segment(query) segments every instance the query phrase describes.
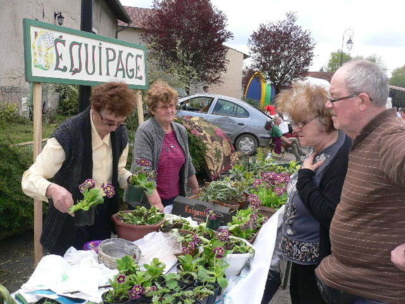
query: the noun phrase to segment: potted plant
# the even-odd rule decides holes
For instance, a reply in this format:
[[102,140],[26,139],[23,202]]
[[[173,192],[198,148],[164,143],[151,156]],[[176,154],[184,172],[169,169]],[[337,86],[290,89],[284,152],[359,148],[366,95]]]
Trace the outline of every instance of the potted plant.
[[165,215],[161,210],[154,206],[149,209],[143,206],[136,206],[134,210],[120,211],[112,216],[113,221],[118,235],[118,237],[133,241],[137,240],[143,237],[147,234],[154,231],[158,231],[160,227],[165,221]]
[[208,202],[211,202],[235,209],[238,209],[244,206],[246,202],[246,198],[244,194],[244,189],[237,183],[228,179],[213,181],[206,186],[202,191],[202,193],[199,197],[200,200]]
[[100,204],[104,203],[104,195],[110,198],[114,196],[115,193],[114,186],[110,184],[104,185],[104,184],[99,188],[95,188],[95,181],[91,179],[86,179],[83,183],[79,185],[79,190],[83,195],[83,199],[79,201],[69,209],[69,213],[74,213],[73,219],[76,226],[80,226],[93,225],[95,218],[95,207]]
[[213,230],[217,230],[220,226],[224,217],[222,213],[209,209],[207,209],[206,227]]
[[111,279],[110,278],[111,289],[105,292],[102,296],[103,303],[141,303],[137,301],[148,296],[151,299],[153,291],[157,290],[158,282],[163,276],[163,272],[165,267],[165,264],[155,258],[150,264],[144,264],[145,271],[140,270],[139,266],[131,256],[126,256],[121,259],[117,260],[117,268],[120,272]]
[[138,166],[139,167],[135,167],[134,173],[129,177],[128,181],[128,185],[125,191],[124,196],[124,201],[133,207],[138,205],[149,206],[148,201],[146,195],[151,195],[155,191],[156,187],[155,172],[152,170],[146,170],[142,167]]
[[260,213],[254,207],[249,207],[245,209],[238,210],[234,216],[232,216],[231,221],[227,225],[231,235],[247,240],[252,243],[256,235],[264,223],[268,218]]

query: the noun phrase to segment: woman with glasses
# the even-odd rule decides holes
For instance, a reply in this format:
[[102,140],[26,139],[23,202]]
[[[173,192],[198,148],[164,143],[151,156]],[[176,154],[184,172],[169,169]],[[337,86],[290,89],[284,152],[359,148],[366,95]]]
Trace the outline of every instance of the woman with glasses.
[[288,192],[288,201],[285,207],[282,223],[279,230],[278,240],[274,252],[262,303],[268,303],[280,284],[280,261],[287,261],[291,265],[290,280],[290,292],[292,303],[308,304],[325,303],[317,287],[315,275],[315,268],[326,255],[330,254],[329,227],[336,207],[340,200],[340,196],[347,169],[348,157],[351,141],[344,133],[335,129],[331,117],[331,113],[324,107],[328,100],[328,92],[324,87],[307,83],[298,82],[293,84],[291,89],[282,91],[276,98],[277,107],[280,112],[288,114],[292,118],[294,130],[298,135],[302,146],[311,147],[298,173],[294,174],[287,188]]
[[186,196],[186,187],[189,186],[191,194],[197,194],[199,187],[195,174],[195,170],[190,156],[188,144],[188,136],[185,127],[178,123],[174,122],[178,100],[178,93],[166,83],[162,81],[157,81],[150,88],[147,94],[146,101],[149,113],[154,116],[139,126],[136,132],[133,156],[132,172],[136,171],[136,167],[141,167],[146,170],[153,170],[156,174],[157,189],[152,195],[148,196],[148,200],[151,205],[157,207],[162,210],[167,206],[171,206],[178,195]]
[[[125,169],[128,153],[128,135],[124,123],[127,117],[133,113],[136,103],[135,96],[132,90],[124,83],[110,82],[99,86],[93,89],[90,99],[91,106],[82,112],[62,123],[52,135],[32,166],[24,174],[22,180],[22,188],[25,194],[35,199],[49,202],[48,214],[45,219],[41,240],[42,245],[52,254],[63,255],[68,248],[72,246],[81,250],[85,242],[110,238],[113,226],[111,219],[111,215],[118,211],[119,204],[118,187],[125,188],[131,172]],[[88,179],[94,180],[96,189],[103,185],[112,184],[116,190],[112,198],[104,197],[104,203],[96,207],[95,221],[93,225],[76,227],[73,218],[74,214],[69,214],[69,208],[83,198],[78,186]],[[52,183],[47,179],[53,179]]]

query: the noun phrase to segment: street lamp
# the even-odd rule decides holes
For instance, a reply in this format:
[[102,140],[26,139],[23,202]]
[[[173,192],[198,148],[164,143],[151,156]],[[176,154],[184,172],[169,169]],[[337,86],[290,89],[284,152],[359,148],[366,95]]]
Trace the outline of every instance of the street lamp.
[[346,33],[347,35],[348,33],[348,39],[346,45],[349,52],[351,51],[353,44],[353,42],[351,38],[352,37],[354,33],[353,30],[349,29],[348,29],[344,31],[342,39],[341,55],[340,58],[340,66],[342,66],[343,60],[343,47]]
[[63,17],[62,12],[54,12],[54,19],[57,20],[58,24],[61,26],[63,24],[64,20],[64,15]]

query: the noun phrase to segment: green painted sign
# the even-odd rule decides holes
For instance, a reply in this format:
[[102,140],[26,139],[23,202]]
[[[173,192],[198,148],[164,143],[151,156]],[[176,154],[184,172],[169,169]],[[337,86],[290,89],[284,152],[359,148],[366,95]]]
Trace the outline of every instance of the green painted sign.
[[25,74],[27,82],[43,82],[88,85],[92,86],[111,81],[121,81],[127,83],[132,89],[148,89],[147,72],[146,47],[119,40],[90,33],[29,19],[23,19],[24,29]]

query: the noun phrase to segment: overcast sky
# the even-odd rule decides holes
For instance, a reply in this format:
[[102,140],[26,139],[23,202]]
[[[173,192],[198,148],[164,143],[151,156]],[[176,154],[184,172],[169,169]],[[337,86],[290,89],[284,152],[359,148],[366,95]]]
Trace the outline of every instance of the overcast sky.
[[[375,54],[381,58],[388,71],[389,77],[392,70],[405,65],[405,20],[400,0],[371,1],[365,0],[253,0],[246,1],[237,0],[211,0],[214,6],[225,13],[228,19],[228,25],[227,29],[233,33],[234,38],[225,44],[249,55],[248,40],[253,31],[258,31],[259,25],[285,19],[287,11],[293,11],[297,13],[297,24],[305,30],[309,30],[316,44],[315,46],[313,63],[310,70],[319,71],[322,66],[326,66],[331,52],[340,51],[344,37],[344,51],[347,52],[346,45],[350,31],[345,31],[351,29],[353,33],[352,40],[354,44],[350,53],[352,57],[357,56],[367,57]],[[152,8],[152,0],[120,0],[123,5],[147,8]]]

